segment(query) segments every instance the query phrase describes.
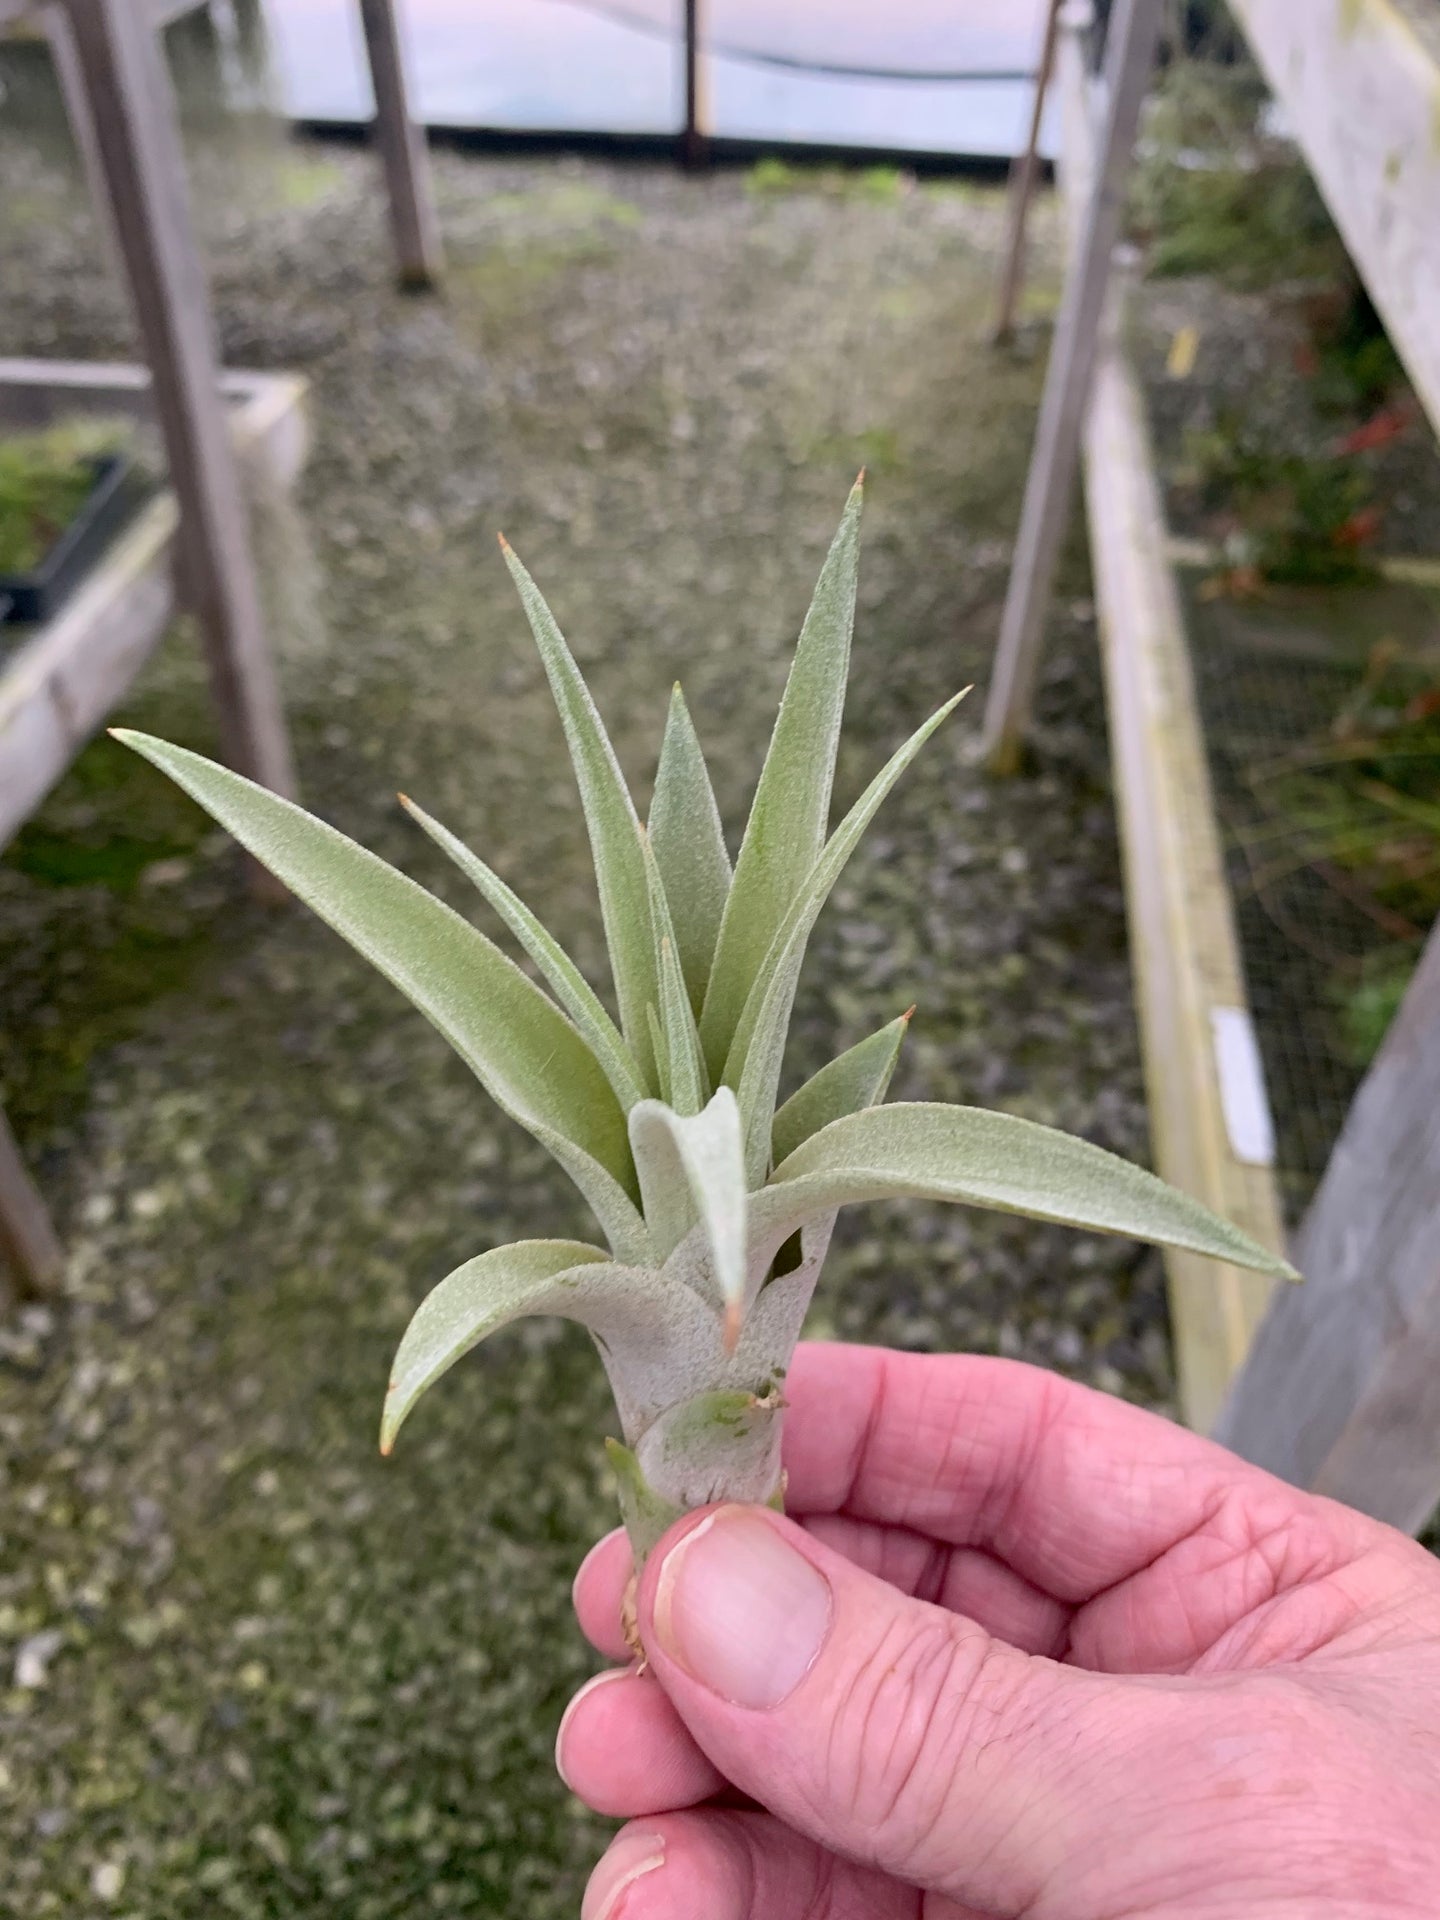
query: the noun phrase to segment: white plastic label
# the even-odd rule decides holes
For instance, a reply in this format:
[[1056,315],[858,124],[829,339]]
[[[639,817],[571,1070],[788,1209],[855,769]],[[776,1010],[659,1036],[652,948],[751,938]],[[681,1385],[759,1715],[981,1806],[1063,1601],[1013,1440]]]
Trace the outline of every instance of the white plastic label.
[[1275,1163],[1275,1134],[1264,1081],[1263,1066],[1255,1031],[1248,1011],[1240,1007],[1212,1007],[1211,1022],[1223,1116],[1231,1148],[1237,1159],[1248,1164],[1271,1168]]

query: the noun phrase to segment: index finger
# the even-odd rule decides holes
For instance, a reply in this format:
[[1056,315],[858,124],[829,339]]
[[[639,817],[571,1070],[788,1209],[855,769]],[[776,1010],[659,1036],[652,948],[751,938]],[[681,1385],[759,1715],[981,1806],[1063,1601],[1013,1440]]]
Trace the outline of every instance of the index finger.
[[1338,1534],[1346,1517],[1159,1416],[1031,1365],[983,1356],[930,1356],[824,1343],[800,1346],[786,1381],[786,1505],[796,1517],[830,1512],[914,1530],[951,1545],[981,1547],[1058,1600],[1078,1605],[1148,1566],[1226,1510],[1263,1497],[1271,1516],[1286,1508],[1331,1514]]

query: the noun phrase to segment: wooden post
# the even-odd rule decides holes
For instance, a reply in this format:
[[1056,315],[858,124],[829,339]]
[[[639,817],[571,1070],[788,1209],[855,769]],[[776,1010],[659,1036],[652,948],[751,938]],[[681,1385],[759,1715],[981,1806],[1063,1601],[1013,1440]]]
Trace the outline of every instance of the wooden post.
[[53,1292],[63,1269],[63,1252],[45,1206],[28,1173],[4,1115],[0,1109],[0,1263],[7,1267],[21,1296]]
[[1115,243],[1119,233],[1127,168],[1154,59],[1164,0],[1119,0],[1111,23],[1105,110],[1096,174],[1077,257],[1067,277],[1048,369],[985,716],[982,749],[991,772],[1011,773],[1018,767],[1028,722],[1045,620],[1071,506],[1083,424]]
[[225,757],[240,772],[283,794],[294,792],[292,764],[273,661],[266,643],[243,496],[221,394],[205,284],[189,218],[174,107],[153,33],[126,0],[67,0],[75,48],[115,224],[152,375],[154,396],[180,512],[183,599],[196,616],[204,642]]
[[692,170],[707,165],[709,155],[701,61],[700,28],[700,0],[684,0],[684,52],[685,114],[681,140],[681,163]]
[[1440,11],[1431,0],[1326,0],[1326,4],[1305,4],[1305,0],[1230,0],[1229,11],[1242,30],[1321,191],[1433,426],[1440,432],[1440,90]]
[[1050,0],[1036,80],[1035,97],[1027,142],[1023,153],[1017,157],[1010,176],[1006,251],[997,303],[997,312],[991,335],[993,344],[1002,344],[1012,336],[1024,276],[1028,214],[1039,172],[1039,141],[1050,78],[1053,67],[1061,12],[1067,0]]
[[[1085,485],[1135,987],[1155,1169],[1278,1253],[1284,1250],[1283,1224],[1272,1169],[1273,1135],[1246,994],[1180,601],[1167,556],[1166,526],[1140,384],[1122,343],[1123,276],[1115,275],[1105,310],[1084,433]],[[1166,1267],[1180,1407],[1188,1424],[1203,1432],[1211,1426],[1270,1301],[1272,1283],[1253,1273],[1172,1249]],[[1054,77],[1061,119],[1060,174],[1068,245],[1077,250],[1093,183],[1095,128],[1079,30],[1071,16],[1062,22]]]
[[1252,1461],[1299,1485],[1330,1495],[1407,1531],[1418,1531],[1440,1503],[1440,1054],[1440,932],[1437,926],[1384,1044],[1355,1099],[1299,1238],[1297,1261],[1307,1283],[1276,1298],[1216,1428],[1217,1437]]
[[80,159],[106,262],[118,279],[124,280],[123,254],[113,220],[104,178],[104,168],[66,6],[58,3],[47,6],[43,15],[44,27],[70,130]]
[[443,258],[423,130],[411,117],[403,55],[394,0],[360,0],[360,9],[375,100],[375,131],[384,169],[400,285],[409,291],[433,289],[442,274]]

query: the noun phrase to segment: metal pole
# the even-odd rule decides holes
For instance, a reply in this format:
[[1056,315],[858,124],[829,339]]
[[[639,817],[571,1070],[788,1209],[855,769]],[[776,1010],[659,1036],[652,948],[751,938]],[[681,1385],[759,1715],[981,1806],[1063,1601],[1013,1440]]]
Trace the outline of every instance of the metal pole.
[[432,191],[424,132],[411,117],[403,53],[393,0],[360,0],[360,9],[375,101],[375,132],[384,170],[401,287],[422,292],[437,285],[443,268],[442,250]]
[[1028,214],[1039,172],[1039,142],[1043,115],[1058,42],[1060,14],[1067,0],[1050,0],[1036,81],[1035,96],[1026,148],[1013,165],[1010,178],[1006,256],[1000,284],[992,341],[1000,345],[1013,334],[1016,309],[1023,284]]
[[684,0],[685,46],[684,50],[685,116],[681,139],[681,163],[692,170],[708,163],[708,144],[705,122],[700,37],[700,0]]
[[1083,226],[1079,254],[1067,279],[1048,368],[985,716],[983,753],[991,772],[1008,775],[1018,768],[1029,718],[1045,620],[1072,501],[1082,431],[1109,278],[1111,256],[1119,234],[1127,170],[1158,39],[1165,0],[1120,0],[1112,22],[1107,75],[1109,82],[1095,186]]

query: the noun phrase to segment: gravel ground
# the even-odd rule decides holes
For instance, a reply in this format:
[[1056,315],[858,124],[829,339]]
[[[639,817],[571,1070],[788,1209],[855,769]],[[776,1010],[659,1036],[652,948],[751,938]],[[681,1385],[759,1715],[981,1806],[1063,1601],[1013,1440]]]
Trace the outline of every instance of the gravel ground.
[[[415,1301],[460,1257],[514,1236],[585,1230],[574,1194],[394,993],[306,914],[250,905],[232,852],[160,778],[104,741],[90,751],[0,865],[0,1087],[74,1251],[63,1302],[8,1324],[0,1386],[0,1838],[17,1913],[152,1917],[571,1913],[603,1832],[555,1780],[549,1751],[564,1698],[591,1665],[568,1616],[568,1576],[613,1509],[598,1444],[610,1421],[600,1369],[573,1330],[532,1323],[485,1350],[425,1402],[389,1464],[374,1449],[389,1354]],[[392,293],[376,176],[363,154],[259,145],[241,154],[200,145],[193,170],[227,360],[302,370],[312,380],[316,447],[301,493],[309,537],[267,538],[267,572],[305,795],[327,817],[466,905],[392,798],[399,786],[473,841],[595,971],[601,949],[580,819],[543,678],[492,542],[502,525],[554,600],[644,801],[671,681],[683,677],[731,830],[738,832],[810,585],[856,466],[873,475],[841,802],[946,690],[987,671],[1040,375],[1034,352],[1000,359],[978,345],[1001,225],[994,194],[820,178],[798,191],[579,163],[437,163],[451,271],[443,301]],[[1045,672],[1035,769],[997,788],[970,765],[978,701],[930,749],[888,805],[816,935],[794,1036],[793,1076],[917,1000],[897,1093],[1002,1105],[1143,1158],[1146,1142],[1096,658],[1083,569],[1074,554]],[[847,1220],[821,1291],[816,1327],[851,1338],[1020,1354],[1164,1408],[1172,1389],[1158,1262],[1130,1247],[982,1214],[889,1206]],[[17,144],[2,147],[0,350],[113,356],[131,350],[123,306],[98,273],[93,232],[49,167]],[[124,721],[210,746],[201,670],[179,631],[124,706]]]

